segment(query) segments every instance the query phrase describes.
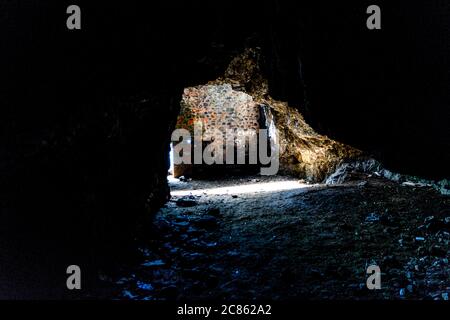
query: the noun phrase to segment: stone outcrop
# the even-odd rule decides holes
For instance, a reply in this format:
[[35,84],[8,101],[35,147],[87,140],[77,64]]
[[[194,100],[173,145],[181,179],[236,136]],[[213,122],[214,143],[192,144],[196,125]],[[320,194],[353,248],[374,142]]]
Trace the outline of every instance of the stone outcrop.
[[221,85],[210,85],[194,87],[185,89],[181,103],[180,115],[178,116],[177,127],[192,130],[194,122],[201,121],[205,131],[210,132],[217,130],[224,132],[228,129],[232,130],[240,128],[244,130],[251,129],[255,130],[259,129],[259,112],[258,107],[251,96],[242,92],[233,90],[231,84],[225,84]]
[[338,165],[351,159],[356,159],[362,156],[361,151],[317,133],[306,123],[299,111],[287,105],[287,103],[276,101],[270,98],[263,101],[267,104],[269,112],[273,115],[273,119],[279,137],[280,151],[280,167],[282,172],[293,174],[299,177],[315,182],[321,182],[330,174],[334,172]]
[[208,83],[210,85],[220,85],[229,84],[236,90],[246,92],[263,108],[266,120],[266,127],[273,125],[276,129],[276,140],[280,147],[280,172],[293,175],[314,182],[321,182],[337,168],[343,162],[364,157],[360,150],[334,140],[318,133],[308,125],[299,110],[285,102],[275,100],[269,94],[268,90],[269,86],[261,70],[260,63],[262,59],[258,49],[249,48],[233,59],[222,77]]

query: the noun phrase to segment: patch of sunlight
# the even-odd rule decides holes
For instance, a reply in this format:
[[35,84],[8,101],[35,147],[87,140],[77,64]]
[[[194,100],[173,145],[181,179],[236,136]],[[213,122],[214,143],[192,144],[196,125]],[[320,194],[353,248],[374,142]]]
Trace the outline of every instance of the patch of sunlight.
[[189,190],[182,190],[172,191],[171,194],[172,196],[203,195],[225,195],[229,194],[231,195],[251,193],[256,193],[273,192],[293,190],[298,189],[302,189],[312,187],[312,185],[304,184],[297,181],[278,181],[276,182],[259,183],[251,184],[230,186],[214,188],[207,189]]

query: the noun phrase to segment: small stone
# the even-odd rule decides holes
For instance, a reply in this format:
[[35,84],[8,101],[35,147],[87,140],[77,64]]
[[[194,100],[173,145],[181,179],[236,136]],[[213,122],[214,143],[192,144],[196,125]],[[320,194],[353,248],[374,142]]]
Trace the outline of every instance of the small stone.
[[137,284],[138,288],[140,288],[142,290],[149,291],[153,291],[154,289],[152,285],[148,283],[145,283],[141,281],[138,281]]
[[408,182],[404,182],[400,185],[407,187],[415,187],[416,185],[415,183],[407,181]]
[[230,250],[232,251],[228,251],[227,254],[228,256],[235,257],[240,255],[238,251],[234,250]]
[[216,218],[212,216],[202,216],[202,217],[198,219],[193,221],[193,223],[197,225],[198,227],[208,229],[212,228],[217,227],[217,218]]
[[204,245],[208,248],[212,248],[217,246],[217,242],[209,242],[211,243],[207,243]]
[[445,257],[447,255],[447,251],[441,247],[437,245],[433,245],[429,250],[430,255],[440,257]]
[[208,214],[212,216],[217,217],[221,216],[220,210],[217,208],[213,208],[209,210],[208,213]]
[[129,281],[129,279],[124,277],[122,278],[121,278],[115,283],[121,285],[127,283],[125,282]]
[[191,226],[185,231],[190,235],[193,236],[198,236],[203,233],[196,228]]
[[138,297],[137,295],[133,295],[130,291],[126,290],[125,290],[122,292],[122,296],[125,298],[129,299],[133,299]]
[[172,223],[176,226],[182,227],[186,227],[189,226],[189,222],[185,221],[180,221],[182,222],[174,222]]
[[192,207],[197,205],[197,202],[195,200],[187,199],[181,198],[183,199],[178,199],[176,202],[177,206],[184,207]]
[[[323,232],[321,233],[319,233],[318,236],[319,237],[323,239],[334,239],[336,238],[336,234],[335,233]],[[273,235],[273,239],[275,239],[278,237],[274,236]]]
[[367,181],[363,181],[359,183],[358,182],[358,187],[364,187],[369,183]]
[[178,289],[176,286],[172,285],[170,286],[165,287],[160,290],[160,296],[170,299],[175,299],[178,294]]
[[380,217],[375,213],[374,212],[370,213],[366,218],[365,221],[368,222],[376,222],[380,220]]
[[197,252],[193,252],[195,253],[190,253],[184,256],[189,260],[192,261],[202,259],[206,256],[205,255]]
[[316,279],[321,279],[323,278],[323,274],[320,270],[316,269],[312,269],[311,268],[310,273],[311,278]]
[[224,268],[218,265],[213,265],[209,267],[209,270],[212,272],[218,273],[220,274],[224,272]]
[[150,261],[142,264],[142,266],[147,267],[158,267],[163,266],[166,264],[161,260],[153,260],[155,261]]

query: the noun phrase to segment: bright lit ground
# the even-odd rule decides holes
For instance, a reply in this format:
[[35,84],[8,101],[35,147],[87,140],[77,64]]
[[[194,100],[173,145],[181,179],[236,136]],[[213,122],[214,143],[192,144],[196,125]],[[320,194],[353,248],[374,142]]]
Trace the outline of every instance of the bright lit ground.
[[[288,177],[262,177],[234,179],[226,181],[226,182],[214,180],[210,181],[193,181],[183,182],[170,176],[169,179],[169,184],[172,190],[171,195],[175,197],[190,195],[233,195],[259,193],[266,193],[302,189],[311,187],[312,185],[300,182],[296,179]],[[227,184],[226,187],[222,185]]]
[[[378,178],[368,178],[331,187],[323,185],[307,185],[289,177],[243,177],[182,182],[171,178],[172,198],[159,212],[150,226],[152,238],[143,239],[140,246],[142,262],[133,268],[132,272],[117,279],[120,298],[130,299],[171,300],[181,299],[200,300],[228,300],[247,301],[251,300],[342,299],[447,299],[450,288],[450,269],[448,264],[450,200],[430,189],[407,187]],[[366,268],[373,263],[379,265],[382,273],[382,290],[372,292],[366,288]]]

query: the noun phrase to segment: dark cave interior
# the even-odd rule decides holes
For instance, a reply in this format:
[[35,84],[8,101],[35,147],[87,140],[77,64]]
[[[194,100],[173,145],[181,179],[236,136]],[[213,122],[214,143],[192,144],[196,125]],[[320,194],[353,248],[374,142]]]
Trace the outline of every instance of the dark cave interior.
[[[449,85],[450,6],[442,1],[396,2],[378,1],[383,8],[383,29],[370,33],[365,26],[367,0],[354,4],[341,2],[264,0],[260,1],[129,1],[125,4],[78,2],[83,11],[82,30],[70,33],[65,26],[67,2],[31,1],[7,1],[0,5],[0,61],[1,65],[0,154],[2,221],[0,225],[2,273],[0,297],[50,298],[61,297],[72,298],[72,292],[60,293],[59,283],[65,283],[64,267],[74,262],[95,267],[87,268],[88,286],[98,280],[98,270],[110,271],[115,265],[133,260],[134,238],[156,231],[146,226],[160,208],[171,203],[167,178],[170,137],[175,126],[184,89],[205,84],[223,75],[231,60],[247,48],[259,48],[261,56],[260,66],[272,98],[296,107],[316,132],[359,149],[372,156],[393,172],[437,180],[450,178]],[[448,199],[438,198],[436,214],[448,214]],[[403,198],[424,201],[438,197],[407,193]],[[324,196],[339,197],[332,192]],[[309,201],[318,201],[313,194]]]

